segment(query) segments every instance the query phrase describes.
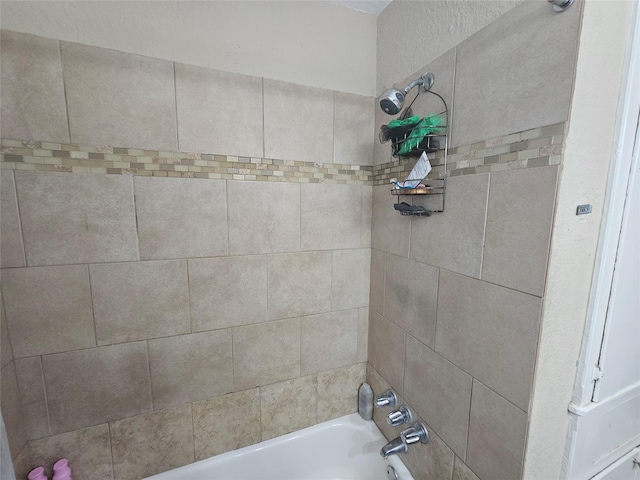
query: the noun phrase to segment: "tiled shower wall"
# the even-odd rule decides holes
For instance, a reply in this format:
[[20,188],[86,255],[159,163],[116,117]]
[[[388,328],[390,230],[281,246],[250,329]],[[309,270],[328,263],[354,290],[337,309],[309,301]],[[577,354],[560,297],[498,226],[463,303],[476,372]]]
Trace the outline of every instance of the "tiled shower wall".
[[6,31],[2,33],[2,374],[2,409],[18,474],[68,456],[78,478],[107,479],[139,478],[355,411],[357,386],[364,380],[367,355],[370,250],[373,99],[227,73]]
[[[451,131],[445,211],[428,217],[404,217],[394,210],[387,178],[406,175],[407,165],[390,157],[389,145],[376,143],[374,175],[368,380],[377,394],[391,386],[430,430],[430,443],[411,446],[404,460],[416,478],[468,480],[521,479],[539,334],[557,180],[562,158],[570,102],[580,7],[558,14],[541,2],[525,2],[408,78],[412,79],[427,71],[435,73],[434,91],[442,95],[449,106]],[[422,93],[412,108],[419,115],[442,111],[442,104],[434,97]],[[376,409],[374,418],[388,438],[396,437],[402,428],[389,428],[384,417],[388,409]],[[400,200],[439,208],[442,200],[404,197]],[[388,122],[389,117],[377,112],[377,125]],[[546,44],[549,37],[559,41],[550,49]]]

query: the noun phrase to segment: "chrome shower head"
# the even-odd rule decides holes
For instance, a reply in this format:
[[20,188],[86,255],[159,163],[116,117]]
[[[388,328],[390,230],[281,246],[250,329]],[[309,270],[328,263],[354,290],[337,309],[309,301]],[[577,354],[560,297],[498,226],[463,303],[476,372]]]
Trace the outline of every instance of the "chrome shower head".
[[390,115],[397,115],[403,107],[406,96],[410,90],[417,86],[421,86],[426,91],[430,90],[434,82],[434,75],[431,73],[426,73],[414,81],[413,81],[405,87],[400,90],[393,88],[386,90],[379,98],[379,105],[384,112]]

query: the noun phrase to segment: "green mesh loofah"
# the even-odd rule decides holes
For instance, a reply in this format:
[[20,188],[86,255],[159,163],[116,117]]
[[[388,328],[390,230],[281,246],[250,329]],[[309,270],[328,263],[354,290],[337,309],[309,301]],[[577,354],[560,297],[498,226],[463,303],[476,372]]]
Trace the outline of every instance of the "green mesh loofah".
[[423,139],[428,135],[433,133],[441,129],[444,123],[444,118],[440,115],[431,115],[422,119],[411,131],[408,137],[401,145],[397,153],[399,155],[405,155],[418,148]]

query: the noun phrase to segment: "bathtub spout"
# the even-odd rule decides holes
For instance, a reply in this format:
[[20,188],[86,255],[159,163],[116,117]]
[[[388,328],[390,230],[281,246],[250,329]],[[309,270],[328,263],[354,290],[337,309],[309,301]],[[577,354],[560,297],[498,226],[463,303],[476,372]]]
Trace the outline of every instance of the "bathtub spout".
[[392,455],[396,455],[400,453],[406,453],[408,448],[407,445],[402,437],[397,437],[381,448],[380,455],[385,459]]

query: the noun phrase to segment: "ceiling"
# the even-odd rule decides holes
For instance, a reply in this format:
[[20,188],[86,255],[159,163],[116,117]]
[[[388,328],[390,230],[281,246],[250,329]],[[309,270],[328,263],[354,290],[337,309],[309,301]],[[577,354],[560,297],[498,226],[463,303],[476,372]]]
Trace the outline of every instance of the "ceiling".
[[392,0],[329,0],[334,4],[371,15],[377,16],[390,4]]

